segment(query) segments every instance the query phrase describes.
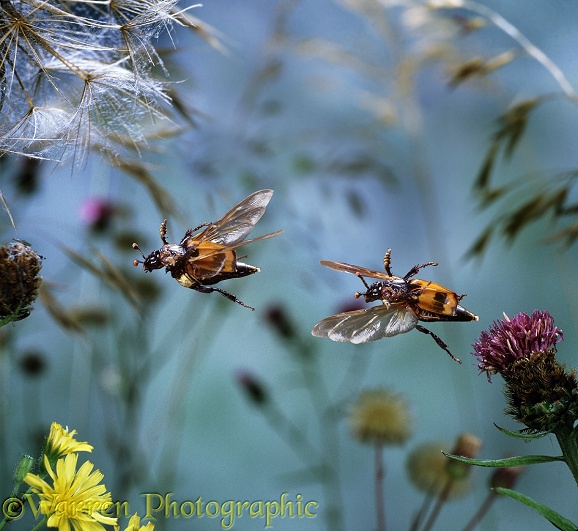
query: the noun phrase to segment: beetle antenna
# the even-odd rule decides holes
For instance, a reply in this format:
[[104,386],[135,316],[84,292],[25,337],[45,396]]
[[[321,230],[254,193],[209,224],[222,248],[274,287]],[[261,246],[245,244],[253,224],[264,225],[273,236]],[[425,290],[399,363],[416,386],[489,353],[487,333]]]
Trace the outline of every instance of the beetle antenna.
[[[136,243],[132,243],[132,248],[139,251],[143,258],[144,260],[145,256],[144,253]],[[141,264],[145,262],[143,261],[134,259],[133,264],[134,266],[138,266],[138,264]]]
[[370,287],[367,283],[363,276],[358,272],[355,273],[358,278],[360,278],[367,290],[371,289],[370,288]]

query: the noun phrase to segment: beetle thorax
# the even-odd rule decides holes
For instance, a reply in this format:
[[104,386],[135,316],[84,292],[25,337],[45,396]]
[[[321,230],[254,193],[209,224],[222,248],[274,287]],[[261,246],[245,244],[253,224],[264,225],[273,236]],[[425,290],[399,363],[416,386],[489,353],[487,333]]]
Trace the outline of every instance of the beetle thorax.
[[143,269],[146,271],[150,271],[164,267],[171,269],[176,265],[178,259],[184,255],[185,251],[182,246],[175,244],[168,244],[152,252],[146,257],[143,263]]
[[372,284],[364,295],[365,302],[372,302],[381,300],[393,303],[399,302],[407,298],[408,292],[408,284],[404,280],[399,281],[379,281]]

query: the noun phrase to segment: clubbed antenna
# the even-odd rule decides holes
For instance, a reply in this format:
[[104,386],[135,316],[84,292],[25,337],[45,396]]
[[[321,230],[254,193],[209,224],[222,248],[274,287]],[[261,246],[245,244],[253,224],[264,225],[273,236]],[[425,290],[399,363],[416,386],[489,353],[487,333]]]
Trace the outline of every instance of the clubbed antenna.
[[133,262],[134,267],[135,266],[137,266],[140,264],[144,264],[144,262],[145,256],[143,252],[140,248],[137,243],[133,243],[132,246],[132,248],[139,251],[143,258],[143,260],[139,260],[135,259]]

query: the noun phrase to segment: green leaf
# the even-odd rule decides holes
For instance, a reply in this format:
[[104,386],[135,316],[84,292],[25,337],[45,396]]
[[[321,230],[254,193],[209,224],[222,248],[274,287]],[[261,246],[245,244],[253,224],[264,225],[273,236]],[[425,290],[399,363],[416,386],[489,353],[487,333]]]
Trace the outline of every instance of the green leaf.
[[531,440],[540,438],[549,434],[550,432],[529,433],[515,432],[506,429],[501,427],[494,423],[494,426],[503,433],[509,436],[526,440]]
[[555,511],[544,505],[531,499],[527,496],[510,489],[497,487],[493,490],[498,493],[508,496],[516,500],[533,509],[543,516],[557,528],[563,531],[576,531],[578,526]]
[[556,456],[534,455],[512,457],[493,460],[483,460],[475,459],[449,454],[442,452],[448,458],[471,465],[489,467],[510,467],[521,466],[558,461],[565,461],[564,456]]

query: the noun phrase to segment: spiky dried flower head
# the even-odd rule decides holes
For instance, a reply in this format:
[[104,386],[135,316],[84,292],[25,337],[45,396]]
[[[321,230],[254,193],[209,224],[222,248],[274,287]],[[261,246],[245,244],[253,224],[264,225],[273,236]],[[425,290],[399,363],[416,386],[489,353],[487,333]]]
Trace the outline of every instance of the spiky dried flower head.
[[554,325],[554,320],[548,311],[535,310],[530,317],[527,313],[519,313],[511,319],[504,314],[504,320],[496,320],[488,331],[482,331],[478,340],[473,344],[474,354],[478,360],[478,369],[487,373],[489,379],[491,374],[499,373],[503,375],[516,360],[529,357],[538,352],[542,352],[554,349],[556,344],[563,339],[563,332]]
[[409,479],[418,490],[434,497],[444,494],[446,501],[464,496],[469,490],[471,485],[469,474],[456,475],[448,466],[450,460],[442,454],[448,447],[442,442],[429,442],[416,447],[408,456],[406,464]]
[[30,314],[32,304],[38,296],[38,291],[42,282],[42,278],[39,274],[42,264],[42,258],[26,242],[16,241],[0,246],[0,326],[9,322],[24,319]]
[[407,403],[403,396],[385,389],[380,388],[363,391],[349,410],[349,422],[352,435],[358,440],[363,443],[386,445],[400,445],[407,441],[411,434],[411,419]]

